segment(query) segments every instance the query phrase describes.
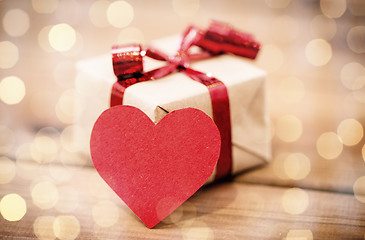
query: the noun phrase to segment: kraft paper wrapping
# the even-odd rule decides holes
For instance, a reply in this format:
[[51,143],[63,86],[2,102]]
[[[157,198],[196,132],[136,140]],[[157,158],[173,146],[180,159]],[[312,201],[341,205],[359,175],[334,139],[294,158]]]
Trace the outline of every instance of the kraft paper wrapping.
[[[266,75],[264,71],[254,66],[251,60],[236,56],[226,54],[191,63],[191,67],[196,70],[211,74],[225,84],[228,90],[230,106],[232,133],[232,148],[233,158],[232,173],[235,174],[246,169],[268,162],[271,158],[270,123],[266,100]],[[200,109],[212,117],[212,108],[209,93],[205,86],[192,80],[183,73],[175,73],[157,80],[138,83],[127,88],[124,97],[124,104],[137,107],[150,117],[152,121],[156,123],[168,113],[176,109],[191,107]],[[81,91],[76,91],[76,119],[75,143],[82,153],[89,154],[88,145],[93,124],[101,113],[109,107],[110,94],[112,85],[116,80],[113,72],[110,54],[79,62],[78,67],[79,74],[76,80],[76,90],[78,85]],[[180,41],[179,37],[174,36],[156,41],[151,45],[167,53],[173,55],[177,48]],[[144,67],[145,71],[164,65],[164,62],[159,62],[145,57]],[[215,176],[213,172],[211,179]]]

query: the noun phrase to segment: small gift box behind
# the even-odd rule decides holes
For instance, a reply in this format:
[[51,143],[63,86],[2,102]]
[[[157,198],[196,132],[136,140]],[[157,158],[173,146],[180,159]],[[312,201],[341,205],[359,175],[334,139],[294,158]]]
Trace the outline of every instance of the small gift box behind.
[[[224,54],[197,61],[190,64],[190,68],[213,76],[223,82],[228,91],[232,137],[232,162],[231,173],[235,174],[246,169],[268,162],[271,157],[271,151],[269,121],[266,99],[266,75],[264,71],[251,64],[250,60],[230,54]],[[152,121],[156,123],[173,110],[189,107],[199,109],[213,118],[212,101],[207,87],[191,79],[183,73],[177,72],[159,79],[137,83],[126,88],[123,98],[123,104],[134,106],[142,110]],[[113,72],[111,55],[106,55],[79,62],[78,67],[79,74],[76,80],[77,95],[76,100],[76,121],[75,142],[79,147],[80,151],[88,155],[91,130],[95,121],[102,112],[109,107],[111,89],[116,79]],[[173,36],[155,41],[151,45],[158,49],[162,49],[166,54],[174,56],[179,48],[181,36]],[[153,70],[163,65],[165,63],[144,57],[144,71]],[[213,180],[215,176],[215,171],[212,176],[209,181]]]

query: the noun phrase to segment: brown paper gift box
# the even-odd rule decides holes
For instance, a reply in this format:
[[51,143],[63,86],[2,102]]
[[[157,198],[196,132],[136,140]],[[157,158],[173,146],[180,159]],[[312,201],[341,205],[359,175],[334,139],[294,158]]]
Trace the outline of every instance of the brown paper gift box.
[[[191,68],[203,72],[211,74],[226,85],[228,92],[230,104],[232,133],[232,154],[233,158],[232,173],[236,174],[247,169],[267,162],[271,160],[270,123],[266,100],[266,75],[264,71],[254,66],[252,61],[241,57],[226,54],[191,63]],[[212,117],[212,109],[210,97],[207,88],[203,85],[192,80],[183,73],[174,73],[160,79],[135,84],[127,88],[125,92],[123,103],[137,107],[150,117],[152,121],[156,123],[168,113],[176,109],[191,107],[200,109]],[[75,127],[74,142],[82,153],[89,155],[89,141],[92,127],[98,116],[109,107],[111,88],[116,79],[112,69],[111,54],[81,61],[77,64],[78,74],[76,79],[75,114]],[[173,56],[180,42],[178,35],[154,41],[152,46],[161,50]],[[144,65],[145,71],[151,70],[165,64],[145,57]],[[214,172],[210,180],[214,179]]]

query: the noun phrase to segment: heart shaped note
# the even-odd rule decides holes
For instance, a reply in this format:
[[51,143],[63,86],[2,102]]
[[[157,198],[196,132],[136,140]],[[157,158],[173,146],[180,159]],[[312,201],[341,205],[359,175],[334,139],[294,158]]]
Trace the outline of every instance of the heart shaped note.
[[92,160],[97,171],[106,182],[140,219],[144,222],[147,227],[152,228],[178,207],[198,190],[212,174],[219,157],[221,141],[219,131],[211,118],[200,110],[189,108],[177,110],[168,114],[156,125],[141,111],[135,107],[118,105],[103,112],[95,123],[92,133],[90,144]]

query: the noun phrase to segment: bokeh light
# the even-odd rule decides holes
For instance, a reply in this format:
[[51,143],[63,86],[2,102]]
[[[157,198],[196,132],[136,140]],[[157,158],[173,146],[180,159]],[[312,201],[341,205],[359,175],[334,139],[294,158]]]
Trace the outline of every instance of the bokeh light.
[[13,9],[6,12],[3,18],[3,27],[7,34],[13,37],[18,37],[23,35],[27,32],[29,28],[30,22],[28,14],[24,11],[20,9]]
[[305,178],[310,173],[311,169],[311,163],[308,157],[302,153],[292,153],[287,156],[284,160],[284,165],[283,165],[286,175],[291,179],[296,180],[300,180]]
[[200,6],[200,0],[172,0],[172,5],[174,12],[180,16],[185,17],[187,17],[195,15],[198,11]]
[[53,223],[55,219],[55,217],[53,216],[40,216],[38,217],[37,217],[33,224],[33,229],[34,233],[37,237],[40,240],[52,240],[56,239],[56,237],[53,230]]
[[265,0],[266,4],[271,8],[286,8],[289,4],[292,1],[290,0]]
[[23,218],[27,211],[27,208],[25,200],[19,195],[15,193],[5,195],[1,200],[0,203],[0,212],[4,219],[8,221],[18,221]]
[[314,39],[309,42],[306,46],[305,51],[306,59],[307,57],[308,62],[315,66],[322,66],[328,63],[329,61],[332,57],[332,48],[331,46],[326,40],[322,39]]
[[350,1],[349,2],[348,9],[349,9],[352,15],[357,16],[364,16],[365,14],[365,5],[363,1],[364,0],[352,0]]
[[311,31],[314,37],[323,39],[328,40],[332,39],[335,35],[337,31],[337,25],[335,20],[327,17],[323,15],[317,15],[312,19],[311,24]]
[[9,41],[1,41],[0,44],[0,68],[3,69],[8,69],[13,67],[17,62],[19,58],[19,51],[16,45]]
[[289,213],[294,215],[303,213],[307,208],[309,204],[309,197],[307,193],[307,192],[302,189],[298,188],[292,188],[285,191],[282,197],[282,206],[285,212]]
[[49,14],[54,12],[57,8],[59,3],[58,0],[32,0],[32,6],[35,11],[42,14]]
[[11,160],[8,158],[4,156],[0,156],[0,184],[5,184],[11,182],[14,178],[16,174],[16,170],[15,163]]
[[183,240],[193,239],[208,240],[213,240],[214,238],[214,234],[212,229],[205,223],[201,221],[195,220],[194,223],[194,227],[192,227],[190,226],[181,228]]
[[24,82],[19,78],[15,76],[10,76],[3,78],[0,83],[0,99],[5,103],[10,105],[17,104],[22,101],[25,96],[26,92],[26,90]]
[[109,6],[107,10],[107,18],[110,24],[115,27],[118,28],[122,28],[128,26],[132,21],[134,17],[134,10],[132,6],[128,2],[124,1],[113,1]]
[[365,162],[365,143],[364,146],[362,148],[362,157]]
[[358,62],[350,62],[343,66],[341,70],[341,81],[343,85],[347,88],[351,90],[356,90],[360,89],[365,86],[365,67]]
[[347,43],[349,47],[353,52],[358,53],[365,53],[365,46],[364,42],[365,36],[365,26],[355,26],[350,29],[347,35]]
[[123,44],[138,43],[143,44],[145,40],[144,39],[144,34],[140,29],[133,27],[129,27],[121,30],[120,34],[118,36],[117,40],[119,44]]
[[61,240],[73,240],[77,238],[80,232],[80,225],[79,221],[75,216],[71,215],[63,215],[56,217],[56,218],[53,223],[53,229],[55,236]]
[[328,132],[321,134],[317,140],[316,145],[318,154],[322,157],[329,160],[337,158],[342,152],[343,148],[343,144],[341,139],[336,133],[332,132]]
[[359,143],[363,137],[363,127],[360,122],[355,119],[345,119],[338,125],[337,132],[338,135],[341,139],[344,145],[351,146],[355,145]]
[[53,26],[51,28],[48,35],[48,39],[51,47],[60,52],[69,51],[74,45],[76,41],[76,31],[69,25],[65,23],[61,23]]
[[49,209],[55,206],[59,198],[59,193],[57,188],[52,182],[48,181],[41,181],[37,183],[32,187],[31,188],[31,196],[34,204],[41,209]]
[[90,20],[95,26],[100,27],[106,27],[110,25],[107,16],[107,10],[110,4],[110,1],[106,0],[96,0],[91,6],[89,10],[89,16]]
[[31,144],[31,151],[32,159],[39,163],[48,163],[54,161],[56,158],[59,148],[58,144],[54,138],[48,134],[43,134],[42,132],[38,132]]
[[93,206],[92,211],[92,215],[94,222],[98,225],[102,227],[109,227],[113,225],[118,221],[119,217],[119,209],[113,202],[105,200],[104,201],[100,201],[95,205]]
[[285,142],[293,142],[297,141],[302,134],[303,129],[301,120],[296,117],[297,116],[291,115],[284,115],[277,120],[276,127],[276,136],[280,139]]
[[342,16],[346,10],[347,7],[346,0],[334,0],[336,1],[330,0],[320,0],[320,7],[323,14],[330,18],[338,18]]
[[285,238],[282,240],[313,240],[313,234],[311,230],[309,229],[290,229]]
[[358,178],[353,185],[353,189],[355,198],[360,202],[363,203],[365,203],[365,176],[362,176]]
[[65,91],[64,91],[60,97],[56,105],[56,114],[59,120],[64,123],[68,124],[72,124],[74,120],[74,103],[75,93],[74,89],[70,89]]
[[50,44],[49,37],[49,33],[53,26],[51,25],[49,25],[44,27],[39,31],[38,36],[38,43],[41,49],[46,52],[54,52],[55,50]]

